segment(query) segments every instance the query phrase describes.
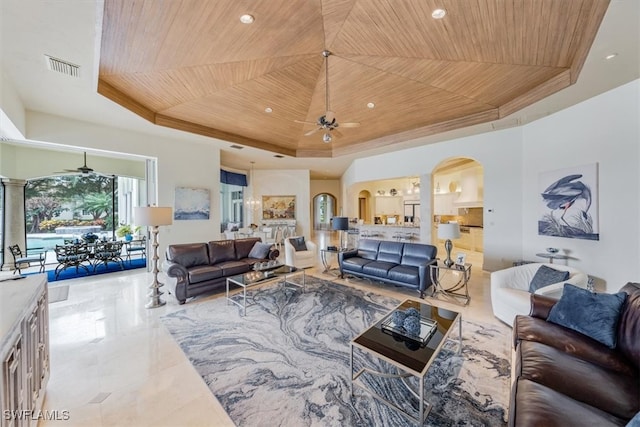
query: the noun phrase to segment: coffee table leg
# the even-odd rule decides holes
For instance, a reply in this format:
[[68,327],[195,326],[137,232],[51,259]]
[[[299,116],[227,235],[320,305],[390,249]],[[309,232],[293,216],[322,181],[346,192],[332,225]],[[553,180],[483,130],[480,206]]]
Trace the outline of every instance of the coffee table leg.
[[462,340],[462,316],[460,313],[459,318],[459,347],[458,354],[459,356],[462,352],[462,345],[463,347]]
[[353,396],[353,353],[354,353],[353,344],[350,345],[351,350],[350,365],[350,374],[351,378],[350,387],[351,396]]
[[243,317],[247,316],[246,315],[246,300],[247,290],[247,286],[243,286]]
[[424,376],[420,376],[419,382],[420,390],[419,394],[420,396],[419,410],[419,414],[418,418],[421,424],[424,420]]
[[229,302],[229,279],[226,279],[226,303],[228,306]]

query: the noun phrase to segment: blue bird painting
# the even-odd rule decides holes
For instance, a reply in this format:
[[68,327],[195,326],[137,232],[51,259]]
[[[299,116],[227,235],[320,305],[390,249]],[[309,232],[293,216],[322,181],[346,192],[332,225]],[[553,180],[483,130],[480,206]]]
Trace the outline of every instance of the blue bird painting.
[[[599,240],[599,235],[594,230],[594,223],[591,212],[593,197],[591,186],[585,182],[584,175],[580,173],[566,175],[548,185],[541,193],[542,200],[547,209],[546,213],[539,222],[539,234],[544,235],[595,240]],[[554,216],[555,211],[560,213],[559,217]]]

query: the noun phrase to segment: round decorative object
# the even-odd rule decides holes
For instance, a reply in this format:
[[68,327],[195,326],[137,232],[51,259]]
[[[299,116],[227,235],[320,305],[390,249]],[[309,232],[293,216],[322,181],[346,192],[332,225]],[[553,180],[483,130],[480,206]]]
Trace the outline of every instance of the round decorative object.
[[449,187],[449,192],[451,192],[452,193],[457,191],[458,187],[458,182],[454,181],[451,181],[449,184],[448,189]]
[[392,316],[392,320],[394,324],[400,327],[402,327],[405,319],[407,316],[405,312],[401,310],[397,310],[393,312]]
[[416,317],[412,316],[409,316],[404,320],[403,327],[407,332],[408,333],[415,336],[419,336],[421,328],[420,319]]
[[557,248],[550,247],[545,250],[549,253],[554,254],[559,252],[559,249]]
[[389,192],[391,196],[396,196],[397,194],[397,190],[395,188],[391,188]]
[[418,310],[414,308],[410,308],[405,311],[405,315],[415,317],[419,319],[420,318],[420,314]]

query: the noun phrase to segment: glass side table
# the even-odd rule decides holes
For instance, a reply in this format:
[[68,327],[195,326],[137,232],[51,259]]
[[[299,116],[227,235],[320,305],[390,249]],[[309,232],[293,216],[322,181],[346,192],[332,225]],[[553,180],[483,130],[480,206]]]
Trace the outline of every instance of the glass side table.
[[[432,283],[434,287],[434,291],[431,297],[436,297],[441,295],[450,301],[462,305],[467,305],[470,300],[468,289],[468,282],[471,275],[471,264],[465,263],[464,265],[454,264],[448,268],[443,262],[439,261],[429,266]],[[446,288],[443,279],[449,275],[452,279],[453,284]]]

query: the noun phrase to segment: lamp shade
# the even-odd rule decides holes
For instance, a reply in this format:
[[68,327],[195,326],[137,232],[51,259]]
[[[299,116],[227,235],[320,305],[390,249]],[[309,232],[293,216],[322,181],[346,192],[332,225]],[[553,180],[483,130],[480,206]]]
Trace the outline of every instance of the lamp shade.
[[134,224],[141,226],[160,226],[172,224],[173,216],[171,207],[161,207],[150,206],[146,207],[134,207]]
[[348,217],[333,217],[332,220],[332,226],[333,230],[337,230],[346,231],[349,229],[349,224]]
[[439,224],[438,229],[438,239],[456,239],[460,238],[460,229],[458,223],[442,223],[444,224]]

